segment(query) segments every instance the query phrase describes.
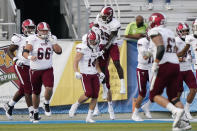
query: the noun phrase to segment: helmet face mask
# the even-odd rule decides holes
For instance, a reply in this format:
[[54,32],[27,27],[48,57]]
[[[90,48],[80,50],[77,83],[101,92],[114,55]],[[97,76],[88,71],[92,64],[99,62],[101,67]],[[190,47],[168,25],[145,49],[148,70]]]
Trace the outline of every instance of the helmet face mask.
[[30,35],[35,34],[36,28],[35,24],[34,23],[31,19],[26,19],[28,20],[24,20],[22,24],[22,31],[25,35],[29,36]]
[[179,23],[176,29],[176,31],[179,37],[183,39],[185,39],[187,34],[188,36],[189,34],[189,29],[190,31],[188,24],[183,22],[181,23]]
[[35,34],[36,27],[34,26],[26,26],[25,29],[26,27],[25,34],[29,36],[30,35]]

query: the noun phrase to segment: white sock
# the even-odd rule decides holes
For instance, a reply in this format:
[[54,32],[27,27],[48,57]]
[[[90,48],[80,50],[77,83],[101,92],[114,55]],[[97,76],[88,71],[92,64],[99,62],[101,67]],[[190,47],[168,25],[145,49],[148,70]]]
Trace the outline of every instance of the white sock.
[[11,106],[13,106],[17,103],[11,99],[8,104]]
[[94,109],[94,110],[98,111],[99,110],[98,107],[98,103],[96,103],[96,105]]
[[123,88],[125,87],[124,80],[125,79],[120,79],[120,83],[122,89]]
[[46,104],[49,104],[49,100],[44,100],[45,105]]
[[108,105],[111,106],[112,106],[112,101],[108,101]]
[[87,119],[91,119],[92,118],[93,110],[89,109],[87,117]]
[[134,112],[134,114],[138,114],[139,110],[140,109],[135,107]]
[[171,103],[168,103],[166,107],[167,109],[173,113],[177,108]]
[[29,113],[32,111],[34,111],[33,106],[29,106],[31,107],[28,107]]
[[81,104],[77,101],[75,104],[78,106]]
[[151,102],[149,99],[147,103],[145,103],[145,106],[149,109],[150,106],[152,102]]
[[190,108],[190,103],[186,102],[185,106],[185,110],[189,110]]
[[108,89],[106,85],[106,83],[104,83],[103,85],[102,83],[103,90],[109,91],[108,90]]
[[39,112],[38,108],[36,109],[34,109],[34,113],[38,113]]

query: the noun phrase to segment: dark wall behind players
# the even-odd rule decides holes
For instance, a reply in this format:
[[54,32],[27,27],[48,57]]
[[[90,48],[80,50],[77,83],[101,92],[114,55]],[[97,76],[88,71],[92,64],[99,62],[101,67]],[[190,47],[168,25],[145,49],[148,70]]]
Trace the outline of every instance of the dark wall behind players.
[[35,22],[36,25],[40,22],[44,21],[48,23],[50,26],[52,33],[57,36],[57,37],[62,39],[64,38],[68,38],[68,28],[65,22],[63,15],[60,14],[60,0],[15,0],[15,5],[16,3],[17,8],[21,10],[21,22],[26,19],[30,18],[31,19]]

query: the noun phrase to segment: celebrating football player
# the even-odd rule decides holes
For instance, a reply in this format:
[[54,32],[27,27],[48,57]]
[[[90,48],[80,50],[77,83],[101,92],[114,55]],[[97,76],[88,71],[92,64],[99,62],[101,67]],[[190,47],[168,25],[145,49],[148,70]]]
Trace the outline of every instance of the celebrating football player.
[[[185,82],[190,90],[190,91],[187,97],[187,101],[185,105],[185,113],[188,119],[192,119],[192,117],[190,113],[190,105],[193,101],[194,98],[196,94],[196,87],[197,89],[196,79],[192,71],[192,62],[191,49],[189,49],[185,55],[181,57],[179,57],[180,67],[179,82],[180,84],[178,96],[180,99],[180,97],[182,93],[184,88],[183,87],[183,81],[185,81]],[[178,53],[186,46],[185,39],[188,34],[189,36],[189,25],[183,22],[181,23],[179,23],[176,29],[176,31],[178,35],[175,40],[177,45]]]
[[45,98],[44,107],[45,111],[45,115],[49,116],[51,115],[51,111],[49,106],[49,102],[53,92],[54,77],[53,73],[52,60],[53,51],[57,54],[61,54],[62,53],[62,49],[61,48],[57,43],[57,38],[53,35],[50,34],[50,29],[49,25],[45,22],[40,22],[37,26],[37,34],[28,37],[27,40],[27,44],[25,47],[23,51],[23,55],[26,59],[30,60],[30,78],[33,90],[32,98],[34,111],[34,118],[33,122],[35,123],[39,122],[39,113],[38,109],[40,101],[40,95],[42,84],[45,86],[45,95],[44,93]]
[[[24,95],[28,107],[30,120],[31,122],[33,118],[33,109],[31,96],[32,94],[32,90],[30,81],[29,70],[29,64],[30,64],[29,60],[25,59],[22,55],[23,50],[26,44],[27,37],[31,35],[35,34],[36,27],[34,23],[31,19],[27,19],[23,21],[22,26],[22,30],[23,34],[14,34],[12,38],[11,39],[12,44],[9,47],[7,53],[9,56],[14,62],[14,68],[15,72],[17,75],[20,82],[19,89],[15,94],[13,98],[9,102],[4,105],[4,109],[6,112],[6,116],[10,119],[12,119],[12,111],[14,107],[14,106]],[[14,52],[17,51],[15,56]]]
[[[96,105],[100,87],[100,85],[99,78],[102,82],[105,76],[101,71],[99,66],[97,58],[98,56],[96,55],[99,50],[100,35],[95,31],[91,30],[90,31],[87,35],[86,43],[78,44],[76,47],[76,53],[77,51],[74,61],[74,66],[75,76],[77,79],[81,79],[82,85],[84,90],[84,94],[79,98],[77,102],[72,105],[70,110],[69,111],[69,116],[72,117],[73,117],[79,105],[83,103],[89,99],[90,97],[91,99],[91,101],[90,101],[88,114],[86,118],[86,122],[89,123],[93,123],[96,121],[92,120],[92,117],[95,106]],[[79,72],[78,67],[78,65],[80,70]]]
[[[176,53],[177,49],[175,41],[175,36],[173,32],[169,29],[165,27],[165,18],[163,14],[159,13],[153,13],[149,18],[149,25],[151,29],[149,30],[148,34],[151,40],[152,41],[150,41],[153,46],[154,54],[154,62],[152,66],[152,70],[153,76],[151,83],[150,90],[150,100],[156,102],[156,103],[172,112],[173,116],[174,114],[173,130],[178,130],[182,128],[178,124],[181,120],[182,115],[183,117],[184,112],[183,105],[180,100],[177,96],[178,88],[179,87],[178,82],[179,82],[177,78],[178,78],[180,70],[179,63],[179,61]],[[166,89],[168,99],[162,96],[162,94],[165,87]]]

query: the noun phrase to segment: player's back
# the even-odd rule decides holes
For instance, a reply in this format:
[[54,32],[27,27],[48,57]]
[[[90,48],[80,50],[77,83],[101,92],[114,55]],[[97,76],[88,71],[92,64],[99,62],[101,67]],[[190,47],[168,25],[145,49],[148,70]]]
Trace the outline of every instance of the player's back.
[[[151,28],[150,32],[156,33],[158,32],[162,37],[165,48],[165,52],[162,59],[161,58],[160,64],[162,64],[168,62],[178,64],[179,62],[178,58],[176,52],[177,54],[177,47],[175,41],[175,36],[174,34],[170,29],[161,27],[156,27],[152,29]],[[152,41],[151,39],[151,44],[155,44]],[[154,45],[155,49],[155,54],[156,52],[156,48]],[[156,54],[153,55],[156,56]]]

